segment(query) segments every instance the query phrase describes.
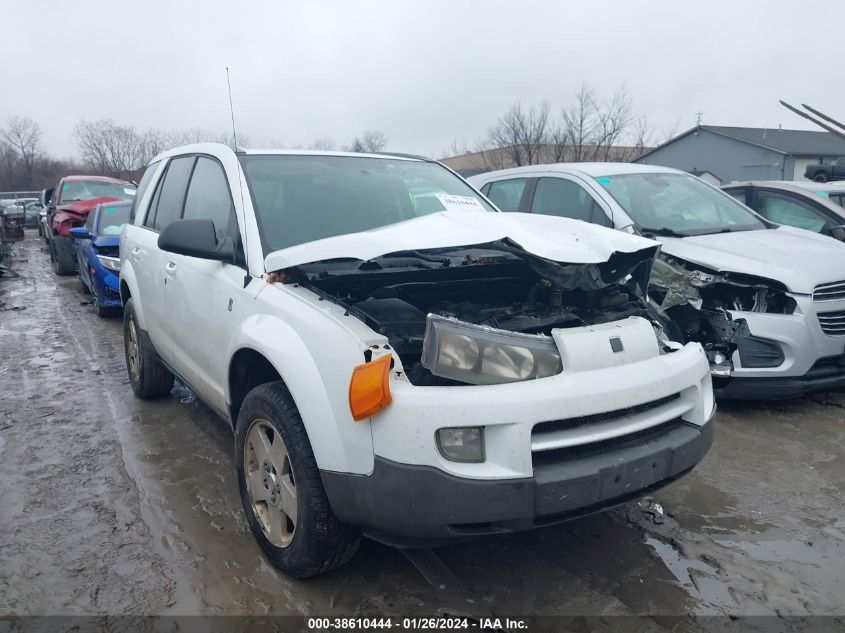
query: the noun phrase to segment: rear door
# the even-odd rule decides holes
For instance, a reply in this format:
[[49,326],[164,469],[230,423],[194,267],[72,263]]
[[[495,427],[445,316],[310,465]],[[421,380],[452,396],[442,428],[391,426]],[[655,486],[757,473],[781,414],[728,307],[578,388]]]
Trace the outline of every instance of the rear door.
[[216,159],[206,156],[198,156],[188,186],[181,217],[185,219],[210,219],[214,222],[218,243],[228,239],[235,244],[236,256],[234,262],[220,262],[163,252],[166,279],[163,304],[166,308],[173,337],[170,344],[179,358],[178,371],[205,399],[222,413],[226,410],[224,386],[228,370],[226,354],[220,352],[225,348],[224,333],[235,331],[248,295],[244,288],[246,269],[240,235],[232,197],[223,167]]
[[534,186],[530,203],[530,213],[535,213],[575,219],[607,227],[613,227],[612,213],[609,208],[582,183],[575,179],[564,175],[557,175],[539,178]]

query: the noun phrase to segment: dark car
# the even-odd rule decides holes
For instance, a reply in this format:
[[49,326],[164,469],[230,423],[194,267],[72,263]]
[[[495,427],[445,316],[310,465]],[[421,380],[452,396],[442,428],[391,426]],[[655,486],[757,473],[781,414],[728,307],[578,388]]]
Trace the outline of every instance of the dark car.
[[24,224],[26,228],[39,228],[39,215],[43,207],[37,199],[28,199],[23,206],[24,207],[25,217]]
[[725,184],[721,189],[772,222],[795,227],[830,236],[845,242],[845,209],[832,199],[836,196],[841,196],[845,191],[841,185],[806,182],[776,181],[751,181]]
[[45,199],[49,200],[47,207],[47,219],[50,230],[49,237],[50,254],[56,274],[67,275],[74,272],[76,265],[70,229],[84,225],[90,211],[100,203],[122,200],[133,200],[137,186],[128,181],[100,176],[65,176],[56,187],[45,192]]
[[98,204],[88,215],[85,226],[70,229],[70,234],[74,240],[73,244],[78,274],[83,292],[91,293],[97,315],[103,317],[112,315],[120,311],[122,307],[119,290],[119,273],[120,269],[119,242],[121,229],[130,219],[131,201],[119,201],[118,202]]
[[845,179],[845,157],[839,157],[834,164],[813,164],[806,167],[804,177],[812,181],[823,183],[825,182]]

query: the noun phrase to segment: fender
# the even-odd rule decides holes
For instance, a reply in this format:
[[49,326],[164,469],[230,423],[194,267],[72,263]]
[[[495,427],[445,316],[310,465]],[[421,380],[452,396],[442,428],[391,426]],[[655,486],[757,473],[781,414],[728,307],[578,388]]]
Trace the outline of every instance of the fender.
[[[353,367],[363,362],[362,349],[351,337],[339,330],[328,340],[324,337],[315,341],[315,349],[310,349],[297,331],[285,321],[275,316],[263,314],[251,316],[241,323],[231,342],[228,358],[232,359],[238,350],[248,348],[260,353],[272,364],[288,388],[300,413],[308,435],[318,467],[322,470],[359,474],[372,474],[374,463],[372,436],[368,421],[354,422],[350,412],[348,402],[348,387]],[[231,404],[229,380],[225,380],[226,402]],[[313,358],[320,348],[325,358]]]
[[[132,297],[139,297],[138,290],[137,279],[132,264],[128,258],[122,258],[119,278],[121,284],[126,284]],[[144,317],[143,302],[136,300],[134,303],[134,308],[139,327],[144,330],[147,330],[146,322]]]

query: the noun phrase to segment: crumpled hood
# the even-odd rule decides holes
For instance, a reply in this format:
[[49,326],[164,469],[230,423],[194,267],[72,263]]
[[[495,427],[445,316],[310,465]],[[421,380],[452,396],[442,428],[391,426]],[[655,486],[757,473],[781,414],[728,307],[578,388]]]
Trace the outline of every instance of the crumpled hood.
[[753,275],[782,282],[790,291],[801,294],[811,294],[816,285],[845,279],[845,244],[826,236],[790,227],[782,226],[776,229],[767,229],[695,236],[682,238],[660,237],[664,253],[722,272],[732,272]]
[[110,202],[119,201],[121,200],[118,198],[107,196],[78,201],[60,205],[56,209],[57,212],[67,212],[85,217],[98,204]]
[[630,253],[657,247],[657,243],[652,240],[575,220],[551,216],[517,213],[501,213],[474,211],[445,211],[366,231],[331,237],[298,245],[272,252],[265,257],[265,270],[271,272],[303,264],[338,258],[348,258],[366,261],[382,255],[405,250],[420,250],[477,245],[508,238],[525,250],[542,258],[565,263],[599,263],[607,261],[614,252]]

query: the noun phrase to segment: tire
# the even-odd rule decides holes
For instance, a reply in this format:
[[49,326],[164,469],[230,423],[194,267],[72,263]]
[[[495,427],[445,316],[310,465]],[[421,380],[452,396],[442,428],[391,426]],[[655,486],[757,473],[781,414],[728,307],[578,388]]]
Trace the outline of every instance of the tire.
[[125,305],[123,323],[124,347],[127,370],[132,388],[137,397],[144,399],[151,399],[168,394],[173,386],[174,376],[148,348],[140,334],[140,329],[134,309],[133,299],[129,298]]
[[826,174],[822,172],[815,174],[813,178],[813,181],[819,183],[824,183],[828,181]]
[[[99,299],[99,295],[95,292],[91,292],[96,315],[101,318],[106,318],[114,316],[117,312],[115,308],[108,307],[104,307],[100,304]],[[171,390],[169,387],[167,391]]]
[[57,275],[62,276],[70,275],[76,271],[75,260],[72,249],[66,241],[70,239],[58,235],[54,235],[51,241],[51,260],[53,263],[54,270]]
[[[337,520],[330,506],[304,425],[289,392],[281,382],[272,382],[255,387],[245,398],[237,419],[235,450],[235,459],[240,495],[249,524],[258,543],[273,564],[293,578],[306,578],[324,573],[347,562],[357,550],[360,540],[360,529]],[[280,508],[296,509],[293,519]],[[270,449],[255,449],[259,444]]]

